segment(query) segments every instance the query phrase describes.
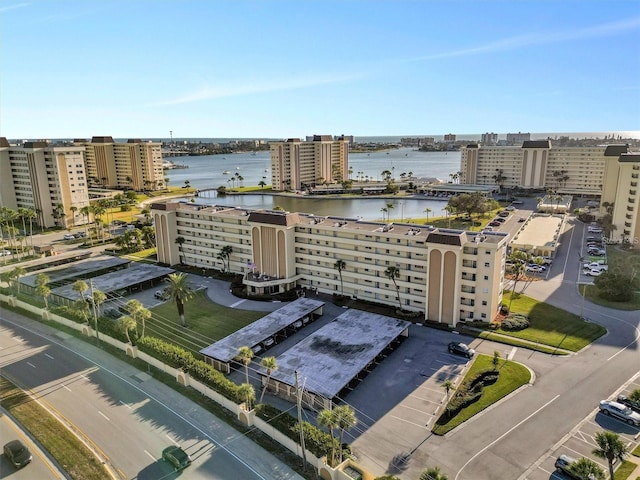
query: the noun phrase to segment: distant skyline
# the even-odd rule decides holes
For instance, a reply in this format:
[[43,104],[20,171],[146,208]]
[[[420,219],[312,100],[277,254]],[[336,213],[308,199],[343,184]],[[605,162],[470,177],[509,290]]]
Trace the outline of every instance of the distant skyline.
[[0,136],[23,139],[88,137],[107,134],[116,138],[169,138],[171,130],[174,138],[284,138],[320,134],[366,136],[423,135],[495,132],[607,132],[640,130],[640,9],[637,1],[551,0],[379,0],[301,1],[271,0],[235,1],[111,0],[103,2],[49,0],[15,1],[0,0]]

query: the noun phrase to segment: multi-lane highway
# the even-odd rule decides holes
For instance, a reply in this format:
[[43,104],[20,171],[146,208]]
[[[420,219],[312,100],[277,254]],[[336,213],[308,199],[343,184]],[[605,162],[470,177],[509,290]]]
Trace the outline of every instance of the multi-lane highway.
[[[114,359],[99,349],[0,308],[0,347],[2,354],[2,373],[37,395],[41,403],[81,436],[114,473],[115,478],[160,479],[173,470],[161,460],[161,450],[170,445],[181,445],[194,460],[188,471],[188,479],[289,479],[300,478],[293,471],[241,434],[150,376]],[[30,464],[22,471],[27,478],[57,478],[52,475],[37,473]]]

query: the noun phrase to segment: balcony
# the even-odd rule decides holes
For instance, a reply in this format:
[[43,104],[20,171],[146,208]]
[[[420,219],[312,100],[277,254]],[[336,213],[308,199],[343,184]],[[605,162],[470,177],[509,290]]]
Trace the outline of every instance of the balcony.
[[477,263],[474,261],[467,260],[463,260],[463,267],[471,268],[475,268],[477,267]]
[[475,293],[475,287],[464,285],[461,286],[461,291],[465,293]]
[[471,274],[463,271],[461,279],[464,280],[475,281],[476,279],[476,274]]

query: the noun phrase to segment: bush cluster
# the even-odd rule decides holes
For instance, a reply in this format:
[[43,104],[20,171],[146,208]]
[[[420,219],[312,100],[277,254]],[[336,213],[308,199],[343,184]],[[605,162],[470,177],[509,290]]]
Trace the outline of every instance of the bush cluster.
[[175,368],[179,368],[190,375],[197,380],[203,383],[230,400],[237,401],[237,391],[239,386],[227,378],[220,372],[205,362],[194,357],[192,353],[179,347],[156,338],[146,336],[138,340],[138,346],[140,350],[165,363]]
[[448,406],[449,416],[455,416],[462,409],[479,400],[483,392],[483,388],[496,382],[499,377],[499,372],[492,370],[486,370],[478,373],[475,377],[466,380],[458,389],[453,397],[450,401]]
[[517,313],[513,313],[508,316],[502,321],[501,328],[504,330],[514,331],[526,329],[530,326],[530,322],[527,316],[523,314]]
[[[297,442],[299,441],[299,423],[294,417],[287,413],[281,411],[277,408],[266,404],[261,404],[255,407],[256,415],[260,418],[268,423],[289,438]],[[305,447],[318,458],[325,456],[329,457],[333,447],[337,451],[339,447],[337,438],[333,438],[330,434],[316,427],[308,422],[302,422],[303,430],[305,438]]]

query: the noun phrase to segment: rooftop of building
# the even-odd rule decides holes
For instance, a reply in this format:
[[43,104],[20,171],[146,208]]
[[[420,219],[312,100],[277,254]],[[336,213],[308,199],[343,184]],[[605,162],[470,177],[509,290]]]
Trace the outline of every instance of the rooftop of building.
[[524,227],[513,240],[512,244],[526,248],[524,249],[539,247],[553,247],[556,242],[563,219],[562,215],[542,214],[535,214],[530,217]]
[[106,256],[95,257],[65,265],[39,271],[35,274],[20,278],[20,283],[30,286],[35,287],[36,276],[40,273],[45,273],[49,278],[49,284],[60,282],[68,279],[79,278],[89,278],[91,273],[108,269],[121,267],[130,263],[130,260],[104,255]]
[[410,326],[409,322],[355,309],[349,309],[333,321],[311,334],[277,358],[278,368],[272,375],[275,380],[291,385],[295,385],[295,371],[305,381],[305,389],[329,399],[334,397],[359,373]]

